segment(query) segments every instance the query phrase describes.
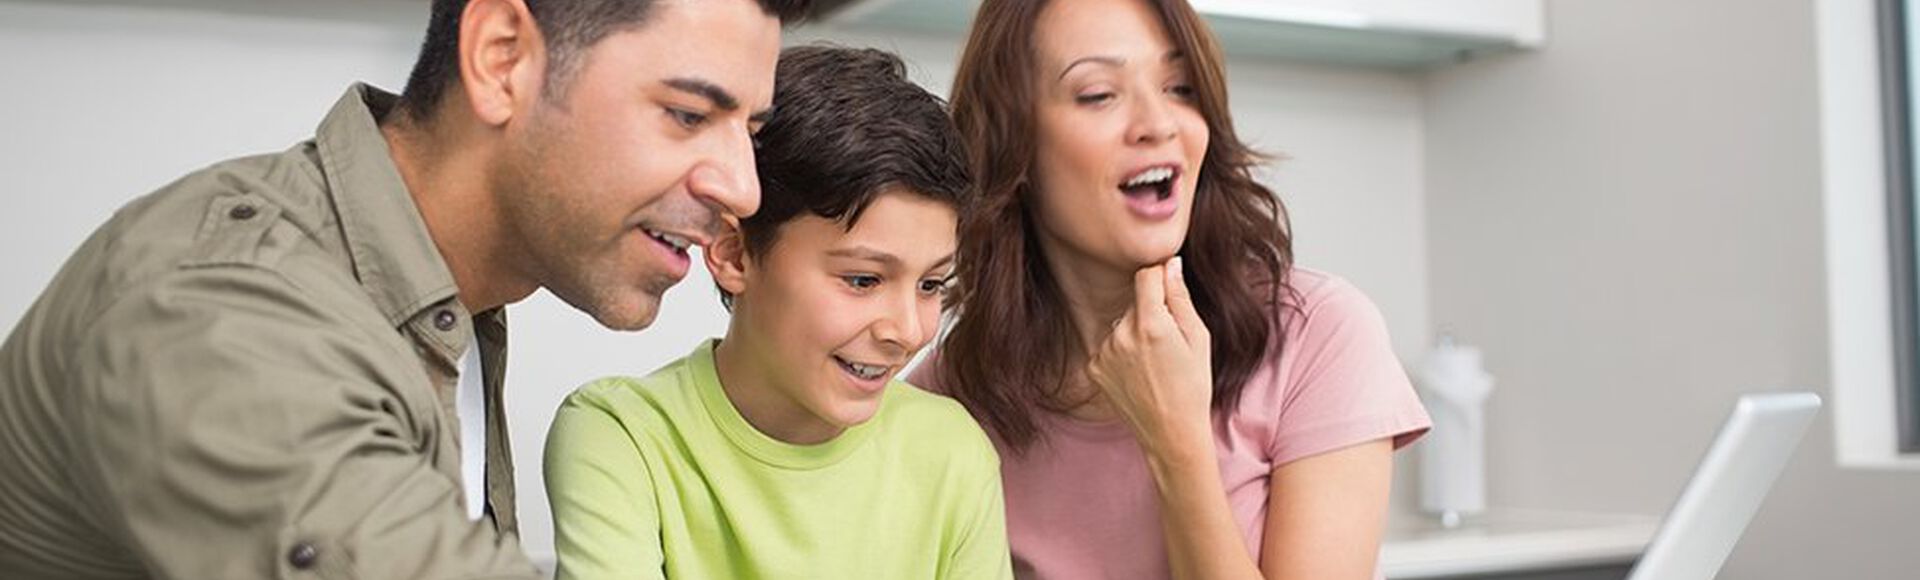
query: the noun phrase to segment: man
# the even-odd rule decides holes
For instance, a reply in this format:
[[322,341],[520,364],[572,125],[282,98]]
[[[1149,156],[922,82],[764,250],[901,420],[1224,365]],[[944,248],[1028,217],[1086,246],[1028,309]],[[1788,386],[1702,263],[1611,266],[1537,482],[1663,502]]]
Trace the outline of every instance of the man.
[[421,57],[401,97],[358,84],[348,90],[310,140],[284,153],[221,162],[126,206],[77,250],[0,349],[0,541],[0,578],[394,578],[533,577],[535,572],[517,546],[512,469],[501,401],[506,329],[502,308],[543,287],[612,329],[640,329],[654,320],[662,292],[685,275],[688,245],[704,243],[759,204],[750,139],[771,101],[781,22],[804,12],[806,0],[436,0]]

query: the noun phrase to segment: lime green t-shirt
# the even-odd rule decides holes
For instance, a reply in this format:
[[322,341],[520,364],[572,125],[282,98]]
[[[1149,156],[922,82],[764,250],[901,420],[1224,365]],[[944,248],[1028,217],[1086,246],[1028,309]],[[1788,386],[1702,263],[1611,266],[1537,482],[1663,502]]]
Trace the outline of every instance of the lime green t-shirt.
[[997,455],[984,433],[958,403],[896,381],[887,388],[875,417],[823,444],[802,446],[776,440],[751,427],[721,390],[714,364],[713,341],[706,341],[691,354],[643,378],[607,378],[587,384],[568,397],[557,415],[546,444],[545,476],[555,527],[560,578],[752,579],[757,578],[912,579],[1011,578]]

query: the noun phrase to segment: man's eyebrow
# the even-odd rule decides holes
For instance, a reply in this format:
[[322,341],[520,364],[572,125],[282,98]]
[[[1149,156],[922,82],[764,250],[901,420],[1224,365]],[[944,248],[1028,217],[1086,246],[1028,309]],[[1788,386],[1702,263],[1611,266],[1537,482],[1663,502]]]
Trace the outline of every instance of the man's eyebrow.
[[715,107],[724,111],[731,111],[736,110],[740,107],[738,99],[725,89],[713,83],[701,79],[684,77],[666,79],[663,83],[672,88],[681,91],[694,94],[708,99]]
[[1062,69],[1060,76],[1061,80],[1076,67],[1085,64],[1102,64],[1113,67],[1123,67],[1126,63],[1126,59],[1121,57],[1113,56],[1089,56],[1075,60]]

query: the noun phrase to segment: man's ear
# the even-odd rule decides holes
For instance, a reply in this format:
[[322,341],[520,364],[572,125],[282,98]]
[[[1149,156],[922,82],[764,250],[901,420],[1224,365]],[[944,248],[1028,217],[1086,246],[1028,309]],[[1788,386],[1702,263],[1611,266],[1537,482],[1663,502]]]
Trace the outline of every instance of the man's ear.
[[504,125],[519,110],[539,97],[544,75],[547,54],[537,25],[523,0],[471,0],[464,9],[459,25],[458,62],[461,86],[475,117],[490,126]]
[[712,278],[719,287],[735,297],[745,294],[748,286],[747,282],[750,257],[746,251],[745,242],[738,228],[728,228],[705,249],[703,256]]

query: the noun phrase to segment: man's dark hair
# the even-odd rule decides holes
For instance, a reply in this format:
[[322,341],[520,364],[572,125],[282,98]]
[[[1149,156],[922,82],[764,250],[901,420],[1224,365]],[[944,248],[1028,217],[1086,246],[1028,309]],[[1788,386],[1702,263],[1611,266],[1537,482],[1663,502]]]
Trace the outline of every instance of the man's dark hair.
[[[971,184],[966,167],[965,150],[943,100],[907,79],[905,64],[896,55],[880,50],[811,45],[785,49],[778,62],[772,116],[757,134],[756,165],[763,196],[758,211],[740,223],[747,256],[762,257],[773,245],[783,224],[807,214],[838,221],[849,230],[878,195],[896,189],[950,204],[959,212],[966,211]],[[731,307],[731,296],[722,290],[722,302]]]
[[[549,56],[543,90],[554,98],[561,98],[587,49],[611,34],[637,28],[646,24],[658,0],[524,0],[544,39],[544,44]],[[460,20],[469,0],[433,0],[427,34],[400,101],[408,117],[422,121],[431,121],[440,102],[459,79],[458,55]],[[811,0],[756,0],[766,13],[789,23],[805,18],[811,6]]]

